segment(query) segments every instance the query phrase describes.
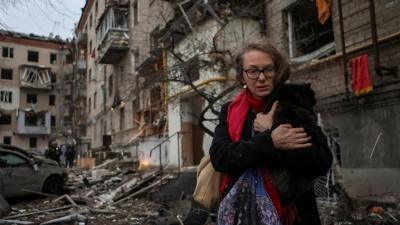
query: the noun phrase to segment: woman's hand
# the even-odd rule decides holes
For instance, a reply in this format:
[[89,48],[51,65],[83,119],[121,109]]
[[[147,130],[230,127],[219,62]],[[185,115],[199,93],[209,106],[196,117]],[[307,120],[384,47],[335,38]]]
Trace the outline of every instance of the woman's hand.
[[300,128],[293,128],[292,125],[288,124],[281,124],[275,129],[271,132],[271,135],[273,143],[275,147],[275,148],[283,150],[292,150],[310,147],[312,146],[311,141],[311,137],[305,132],[303,128],[299,127]]
[[272,106],[270,111],[267,113],[258,113],[255,118],[253,126],[255,131],[258,132],[262,132],[268,129],[271,129],[273,123],[273,119],[276,109],[278,105],[278,101],[275,101]]

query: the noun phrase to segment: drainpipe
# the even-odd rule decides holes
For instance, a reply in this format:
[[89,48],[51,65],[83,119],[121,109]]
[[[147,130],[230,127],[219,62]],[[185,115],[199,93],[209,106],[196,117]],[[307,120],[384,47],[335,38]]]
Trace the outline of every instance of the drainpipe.
[[380,56],[378,40],[377,35],[376,20],[375,11],[374,0],[369,0],[369,7],[370,19],[371,33],[374,51],[375,72],[380,76],[387,75],[396,75],[396,71],[395,68],[390,68],[381,66],[380,61]]
[[347,58],[345,42],[344,31],[344,27],[342,9],[342,1],[340,0],[338,0],[338,11],[339,15],[340,33],[341,44],[342,54],[343,73],[345,82],[345,88],[346,98],[348,98],[350,93],[348,85],[348,79],[347,62]]

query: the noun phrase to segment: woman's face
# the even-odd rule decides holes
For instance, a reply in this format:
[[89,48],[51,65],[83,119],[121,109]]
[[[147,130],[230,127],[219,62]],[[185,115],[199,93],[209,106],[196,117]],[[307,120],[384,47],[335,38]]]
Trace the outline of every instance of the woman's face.
[[275,75],[274,68],[274,63],[270,55],[264,52],[257,50],[252,50],[247,52],[242,56],[243,62],[243,68],[242,77],[244,82],[247,86],[249,90],[255,98],[260,99],[267,97],[272,91],[274,87],[273,82],[273,76]]

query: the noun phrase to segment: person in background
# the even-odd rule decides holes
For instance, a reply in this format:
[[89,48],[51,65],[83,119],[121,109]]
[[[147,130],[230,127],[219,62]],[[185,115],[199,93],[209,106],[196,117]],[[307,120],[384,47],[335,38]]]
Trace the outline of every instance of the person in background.
[[326,139],[320,128],[313,124],[314,128],[312,133],[302,127],[295,127],[291,124],[286,123],[273,127],[274,114],[279,106],[279,102],[274,102],[271,108],[266,111],[266,103],[274,89],[288,80],[290,73],[290,68],[287,60],[272,44],[264,39],[245,44],[235,59],[237,78],[244,88],[234,100],[223,105],[219,117],[210,149],[210,156],[214,169],[224,174],[223,181],[220,188],[222,198],[218,213],[218,224],[230,225],[237,224],[300,225],[320,225],[320,221],[312,184],[315,177],[326,174],[332,164],[332,155],[328,147]]
[[72,168],[74,164],[75,155],[76,151],[75,153],[75,147],[73,145],[69,145],[66,152],[66,156],[67,168]]
[[53,160],[57,162],[59,166],[61,166],[60,159],[61,152],[59,148],[58,149],[57,144],[54,143],[50,145],[49,148],[47,148],[44,154],[45,154],[45,157]]

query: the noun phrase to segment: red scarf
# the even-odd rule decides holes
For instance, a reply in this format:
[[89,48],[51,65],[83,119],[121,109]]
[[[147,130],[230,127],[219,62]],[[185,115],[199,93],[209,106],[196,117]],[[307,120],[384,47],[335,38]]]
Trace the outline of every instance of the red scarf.
[[[229,134],[233,142],[236,142],[240,140],[245,122],[250,109],[252,109],[256,112],[260,112],[264,108],[266,103],[265,100],[256,99],[250,92],[246,89],[239,94],[228,107],[228,114],[227,118]],[[264,180],[264,186],[270,197],[282,221],[284,220],[284,210],[281,204],[279,193],[272,183],[270,177],[269,172],[267,167],[265,167],[263,176]],[[223,180],[220,187],[221,196],[224,191],[228,187],[231,182],[232,178],[229,174],[224,174]]]

